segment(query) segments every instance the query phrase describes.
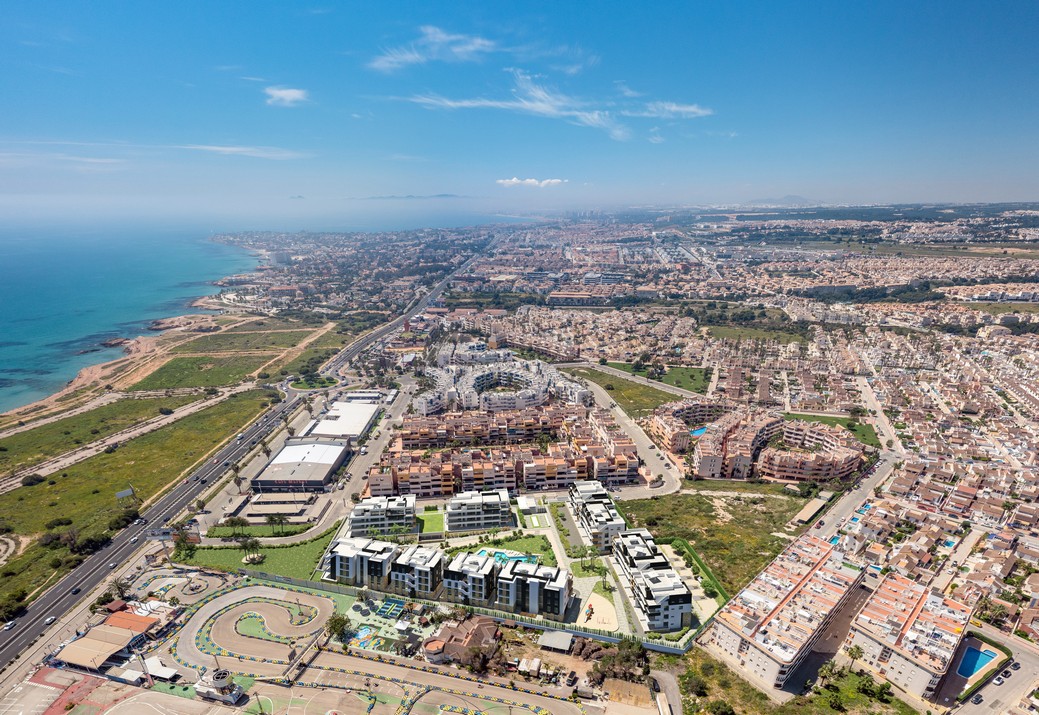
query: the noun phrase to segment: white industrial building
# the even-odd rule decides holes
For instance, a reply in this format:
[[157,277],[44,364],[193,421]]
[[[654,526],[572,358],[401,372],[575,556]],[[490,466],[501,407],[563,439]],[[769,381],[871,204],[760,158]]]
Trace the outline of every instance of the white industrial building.
[[309,424],[303,431],[304,436],[349,441],[355,442],[367,433],[382,410],[379,402],[361,401],[337,401],[332,403],[327,412]]
[[323,491],[327,490],[337,469],[341,466],[348,453],[348,448],[341,443],[332,440],[316,438],[304,438],[288,442],[271,460],[258,475],[251,480],[251,487],[255,493],[273,492]]

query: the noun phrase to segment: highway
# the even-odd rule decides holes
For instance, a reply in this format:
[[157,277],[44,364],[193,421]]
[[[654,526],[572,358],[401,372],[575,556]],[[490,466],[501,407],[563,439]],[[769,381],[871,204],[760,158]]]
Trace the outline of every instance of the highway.
[[[46,619],[52,616],[59,619],[72,609],[75,604],[108,578],[144,543],[140,538],[147,529],[167,524],[227,472],[226,462],[233,464],[239,461],[261,441],[280,427],[282,415],[291,414],[301,403],[300,392],[289,387],[287,383],[282,385],[287,397],[242,431],[241,437],[231,441],[186,478],[174,486],[141,515],[147,522],[144,526],[133,525],[117,533],[108,545],[86,559],[83,563],[50,587],[27,607],[26,611],[16,619],[16,626],[8,631],[0,631],[0,668],[5,668],[15,657],[24,652],[47,630]],[[373,344],[401,327],[404,321],[422,312],[447,286],[453,276],[466,268],[482,254],[476,253],[419,299],[398,318],[360,337],[347,346],[321,369],[323,374],[333,373],[338,377],[346,364]],[[137,544],[130,540],[139,536]]]
[[[116,533],[109,545],[88,557],[83,563],[61,579],[29,605],[25,613],[16,619],[16,627],[9,631],[0,631],[0,664],[6,665],[44,633],[47,627],[45,620],[52,616],[59,618],[69,611],[77,601],[105,580],[143,544],[130,542],[133,537],[141,537],[147,529],[163,525],[178,514],[228,471],[225,462],[235,463],[243,457],[262,439],[281,426],[281,415],[291,413],[299,404],[300,398],[290,394],[290,398],[279,403],[245,429],[239,439],[232,440],[186,478],[172,488],[141,515],[148,522],[143,526],[133,525]],[[72,594],[72,589],[79,589],[82,593]]]

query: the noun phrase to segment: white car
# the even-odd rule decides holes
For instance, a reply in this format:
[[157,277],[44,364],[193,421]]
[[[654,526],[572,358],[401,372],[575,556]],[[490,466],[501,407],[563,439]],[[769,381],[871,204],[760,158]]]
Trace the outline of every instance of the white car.
[[5,631],[12,630],[16,625],[16,621],[10,621],[6,623],[5,623],[3,627],[4,632]]
[[45,625],[50,625],[56,621],[57,620],[55,616],[49,616],[45,621]]

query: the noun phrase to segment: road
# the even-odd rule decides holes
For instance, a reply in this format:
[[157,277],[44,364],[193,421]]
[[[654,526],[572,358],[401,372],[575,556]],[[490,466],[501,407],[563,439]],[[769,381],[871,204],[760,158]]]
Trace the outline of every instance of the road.
[[232,440],[186,478],[175,485],[141,514],[148,521],[145,527],[132,526],[117,533],[109,545],[87,558],[83,563],[61,579],[28,606],[25,613],[16,620],[16,627],[9,631],[0,631],[0,664],[5,666],[26,649],[47,630],[45,620],[51,616],[59,618],[71,609],[83,594],[71,594],[74,588],[87,594],[111,575],[113,570],[128,559],[132,553],[144,544],[131,542],[132,537],[140,537],[146,529],[166,524],[227,471],[226,462],[235,463],[253,448],[252,441],[258,442],[279,427],[282,414],[289,414],[297,408],[301,398],[290,394],[289,398],[271,409],[244,430],[239,439]]
[[889,476],[899,456],[894,453],[884,451],[871,474],[860,481],[857,488],[845,492],[825,514],[825,525],[819,529],[813,529],[812,533],[827,540],[836,534],[841,525],[867,500],[872,499],[874,488],[883,483]]
[[[141,514],[148,522],[147,527],[131,527],[116,533],[109,545],[89,557],[80,565],[39,596],[16,621],[16,627],[9,631],[0,631],[0,667],[5,668],[17,656],[22,653],[47,630],[46,618],[60,618],[74,606],[82,595],[88,593],[105,580],[143,544],[130,541],[134,536],[140,537],[146,528],[166,524],[211,486],[210,482],[222,477],[228,468],[225,464],[236,463],[249,453],[255,445],[279,428],[282,415],[291,414],[302,401],[299,391],[283,385],[287,398],[248,426],[236,440],[231,441],[185,479],[175,485]],[[424,310],[447,286],[454,275],[464,270],[482,254],[477,253],[438,283],[401,316],[353,341],[323,367],[322,374],[339,374],[346,364],[373,344],[399,328],[403,322]],[[74,588],[83,593],[72,594]]]

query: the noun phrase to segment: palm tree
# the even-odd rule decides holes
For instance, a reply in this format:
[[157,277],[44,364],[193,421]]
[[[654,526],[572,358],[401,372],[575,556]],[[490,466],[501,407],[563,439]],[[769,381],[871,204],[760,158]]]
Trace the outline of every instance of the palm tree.
[[127,579],[117,578],[112,582],[112,586],[117,596],[121,599],[125,598],[130,592],[131,584]]
[[818,676],[821,682],[821,687],[825,687],[826,682],[834,677],[837,672],[836,666],[832,660],[828,660],[823,663],[818,672]]
[[274,534],[276,525],[278,524],[278,515],[274,514],[268,514],[266,517],[266,524],[271,527],[272,535]]
[[223,525],[226,526],[231,527],[234,535],[238,535],[239,530],[249,526],[249,522],[244,517],[233,516],[223,519]]
[[864,654],[862,647],[858,645],[853,645],[847,649],[847,654],[851,661],[851,670],[855,671],[855,665],[856,661],[862,658]]
[[268,457],[270,456],[272,451],[269,444],[266,440],[261,440],[260,445],[261,449],[265,456]]

